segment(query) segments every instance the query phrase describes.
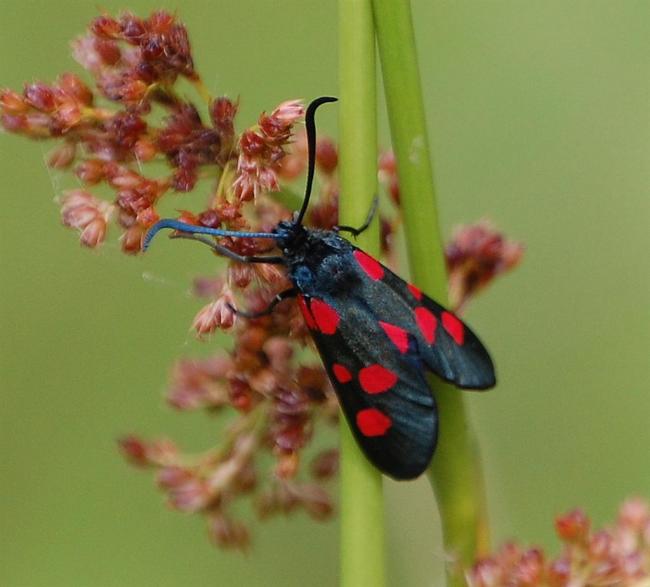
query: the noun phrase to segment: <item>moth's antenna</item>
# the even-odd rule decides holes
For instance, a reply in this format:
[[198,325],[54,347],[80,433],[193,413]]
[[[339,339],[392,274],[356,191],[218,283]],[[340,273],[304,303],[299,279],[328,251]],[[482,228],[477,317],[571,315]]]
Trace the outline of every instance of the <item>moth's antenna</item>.
[[183,232],[189,234],[203,234],[222,237],[255,238],[270,238],[274,239],[279,237],[275,233],[253,232],[224,230],[201,226],[190,225],[176,220],[168,219],[164,219],[159,221],[149,229],[144,239],[142,247],[143,252],[147,250],[154,236],[162,229],[171,229]]
[[301,225],[308,206],[313,182],[315,167],[316,145],[316,137],[315,112],[318,107],[325,103],[338,101],[338,98],[325,96],[313,100],[309,105],[306,112],[305,117],[308,147],[308,172],[304,198],[300,211],[296,220],[296,225]]

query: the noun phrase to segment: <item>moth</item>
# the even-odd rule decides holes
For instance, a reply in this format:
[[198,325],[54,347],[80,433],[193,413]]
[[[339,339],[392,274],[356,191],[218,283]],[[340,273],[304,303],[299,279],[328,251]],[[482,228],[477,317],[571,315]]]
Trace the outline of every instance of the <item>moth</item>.
[[[427,468],[435,449],[438,433],[438,411],[424,373],[429,371],[460,388],[485,389],[495,385],[494,365],[485,347],[463,321],[341,236],[342,231],[357,236],[370,225],[376,208],[376,202],[362,227],[338,226],[329,231],[305,228],[303,221],[309,202],[314,174],[316,141],[315,110],[324,103],[336,101],[334,97],[321,97],[310,103],[305,116],[308,144],[308,172],[305,195],[301,208],[290,221],[282,221],[270,232],[231,231],[192,225],[169,219],[160,220],[147,233],[143,245],[145,251],[160,229],[174,229],[178,237],[201,241],[221,255],[242,263],[270,263],[284,266],[293,287],[276,296],[265,310],[254,314],[238,311],[243,317],[254,318],[269,314],[276,305],[289,298],[295,298],[315,343],[349,425],[365,456],[382,472],[398,480],[416,478]],[[278,256],[241,256],[201,234],[213,237],[272,238],[282,254]]]

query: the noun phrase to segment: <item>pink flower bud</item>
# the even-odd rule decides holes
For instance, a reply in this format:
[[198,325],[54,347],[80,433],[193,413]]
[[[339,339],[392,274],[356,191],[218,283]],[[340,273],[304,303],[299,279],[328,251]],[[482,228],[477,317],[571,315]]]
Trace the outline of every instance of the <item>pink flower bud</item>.
[[285,125],[290,126],[304,116],[305,110],[304,106],[301,100],[291,100],[283,102],[272,112],[271,117]]
[[195,512],[204,508],[209,502],[212,496],[210,489],[204,480],[193,476],[188,479],[184,482],[170,488],[169,495],[169,503],[172,508],[187,512]]
[[75,168],[75,173],[82,182],[89,185],[95,184],[102,180],[105,176],[105,163],[97,159],[91,159],[89,160],[83,161]]
[[76,152],[76,144],[73,142],[66,141],[58,147],[53,150],[48,156],[47,161],[48,166],[55,169],[64,169],[70,166],[74,160]]
[[212,333],[218,328],[223,329],[228,329],[232,327],[236,321],[235,304],[234,298],[229,288],[224,286],[221,296],[215,301],[203,307],[195,317],[192,326],[199,337]]
[[104,241],[108,222],[112,215],[114,208],[111,204],[97,199],[88,192],[81,190],[73,190],[66,193],[61,199],[61,217],[63,224],[81,231],[80,241],[82,245],[92,248],[99,246]]
[[80,237],[80,243],[84,246],[91,248],[95,248],[104,242],[107,229],[107,225],[105,219],[101,217],[97,217],[82,230]]
[[143,239],[146,232],[146,227],[138,223],[134,223],[121,235],[120,240],[122,251],[127,254],[137,254],[141,252]]
[[24,91],[24,95],[26,100],[31,106],[40,111],[48,113],[52,112],[57,107],[54,91],[48,86],[41,83],[35,83],[33,84],[26,84]]
[[650,508],[647,502],[640,498],[632,498],[625,501],[620,508],[618,520],[620,525],[621,525],[634,530],[642,530],[650,521]]

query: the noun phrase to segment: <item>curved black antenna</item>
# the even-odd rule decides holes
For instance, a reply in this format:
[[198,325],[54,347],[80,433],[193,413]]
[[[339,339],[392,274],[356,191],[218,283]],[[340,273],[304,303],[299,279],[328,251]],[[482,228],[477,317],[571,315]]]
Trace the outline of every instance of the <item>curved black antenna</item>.
[[296,225],[301,225],[308,206],[313,182],[315,167],[316,145],[316,137],[315,112],[318,107],[325,103],[338,101],[338,98],[325,96],[316,99],[311,102],[308,107],[305,115],[305,119],[308,147],[308,172],[304,198],[301,209],[295,222]]

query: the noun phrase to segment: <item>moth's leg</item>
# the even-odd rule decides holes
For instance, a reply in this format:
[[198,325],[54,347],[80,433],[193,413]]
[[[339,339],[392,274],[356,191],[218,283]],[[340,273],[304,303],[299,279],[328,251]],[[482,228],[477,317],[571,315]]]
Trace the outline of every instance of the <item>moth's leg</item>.
[[374,196],[372,204],[365,221],[360,227],[356,228],[348,226],[342,225],[333,227],[334,232],[338,232],[343,231],[351,233],[352,235],[356,237],[367,229],[371,223],[377,211],[378,207],[378,197]]
[[241,263],[258,263],[281,264],[285,264],[285,261],[283,257],[273,256],[245,256],[239,255],[225,247],[214,242],[206,237],[190,234],[179,233],[170,235],[170,239],[181,239],[194,240],[205,244],[218,254]]
[[230,305],[231,310],[238,315],[249,319],[253,319],[265,316],[271,314],[274,308],[280,303],[286,299],[295,297],[299,294],[298,290],[294,288],[291,288],[277,294],[266,309],[258,312],[248,312],[236,309]]

